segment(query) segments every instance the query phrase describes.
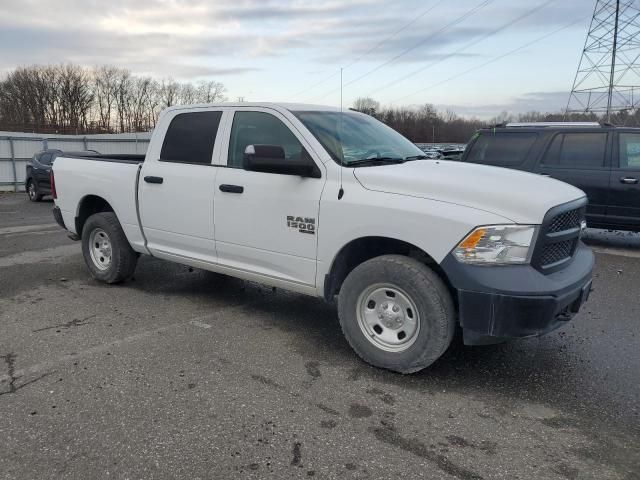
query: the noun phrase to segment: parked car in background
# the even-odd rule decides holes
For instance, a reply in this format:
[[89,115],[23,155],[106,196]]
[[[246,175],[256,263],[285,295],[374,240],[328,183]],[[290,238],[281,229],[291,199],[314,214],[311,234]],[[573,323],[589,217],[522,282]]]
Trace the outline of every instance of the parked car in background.
[[510,123],[480,130],[475,134],[462,157],[463,162],[476,163],[522,170],[554,178],[578,187],[586,193],[589,200],[585,217],[589,227],[636,231],[640,231],[640,129],[581,122],[572,123],[547,122],[543,123]]
[[581,190],[560,182],[512,170],[429,159],[408,139],[368,115],[316,105],[241,103],[169,107],[161,114],[145,155],[61,156],[53,168],[54,218],[81,243],[85,262],[94,278],[112,284],[132,277],[140,253],[338,302],[341,327],[352,348],[367,362],[405,374],[430,366],[449,347],[456,325],[461,325],[465,343],[475,345],[542,334],[566,324],[588,299],[594,256],[580,240],[586,197]]
[[430,159],[435,159],[458,160],[460,159],[465,149],[465,144],[439,144],[417,143],[416,145],[424,152],[426,157]]
[[[43,196],[51,194],[50,175],[51,168],[53,163],[57,157],[63,154],[63,151],[58,149],[47,149],[35,153],[26,166],[25,189],[30,200],[34,202],[38,202],[42,200]],[[89,150],[82,152],[65,152],[69,154],[78,154],[89,155],[93,153],[98,154],[96,150]]]

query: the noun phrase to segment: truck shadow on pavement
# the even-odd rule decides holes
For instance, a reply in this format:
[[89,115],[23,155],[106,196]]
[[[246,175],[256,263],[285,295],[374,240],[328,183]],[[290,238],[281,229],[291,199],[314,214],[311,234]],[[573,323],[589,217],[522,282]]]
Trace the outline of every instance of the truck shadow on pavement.
[[[575,368],[582,363],[578,353],[570,351],[571,339],[562,329],[540,338],[514,340],[503,344],[478,347],[463,346],[461,335],[457,335],[446,353],[429,368],[412,375],[403,375],[369,366],[357,357],[342,335],[335,307],[315,298],[296,294],[233,278],[178,266],[174,267],[150,258],[142,258],[135,279],[125,286],[138,290],[168,296],[186,296],[199,305],[213,309],[238,305],[245,324],[258,332],[275,329],[286,334],[278,337],[278,348],[285,348],[300,356],[301,361],[314,365],[329,364],[342,370],[349,381],[361,380],[416,390],[425,394],[446,391],[452,391],[481,398],[489,398],[498,411],[507,411],[517,399],[565,406],[575,401],[577,395],[583,395],[582,385],[589,374],[584,368]],[[175,268],[177,272],[167,272],[168,268]],[[155,272],[159,267],[163,272]]]

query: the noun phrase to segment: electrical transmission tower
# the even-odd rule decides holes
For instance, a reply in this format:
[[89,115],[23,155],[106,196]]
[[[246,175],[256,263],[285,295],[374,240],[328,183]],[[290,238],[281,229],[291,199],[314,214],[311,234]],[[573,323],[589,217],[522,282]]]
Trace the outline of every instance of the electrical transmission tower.
[[597,0],[587,37],[565,113],[593,113],[599,115],[605,114],[609,122],[612,114],[623,112],[634,116],[640,104],[640,0]]

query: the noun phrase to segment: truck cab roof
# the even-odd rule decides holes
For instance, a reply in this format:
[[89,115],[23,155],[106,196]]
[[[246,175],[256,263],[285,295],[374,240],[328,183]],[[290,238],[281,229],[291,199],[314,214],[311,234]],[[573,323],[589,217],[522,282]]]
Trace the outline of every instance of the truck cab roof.
[[230,107],[234,108],[238,107],[271,108],[293,111],[340,111],[340,108],[331,106],[311,104],[299,103],[275,102],[221,102],[217,103],[208,103],[185,105],[176,105],[165,109],[165,112],[177,110],[198,108],[215,107]]

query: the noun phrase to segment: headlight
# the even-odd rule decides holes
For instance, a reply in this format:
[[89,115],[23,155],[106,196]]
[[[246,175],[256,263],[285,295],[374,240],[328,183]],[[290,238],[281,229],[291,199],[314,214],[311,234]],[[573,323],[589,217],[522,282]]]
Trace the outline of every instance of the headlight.
[[463,263],[488,265],[513,264],[524,264],[529,263],[531,259],[532,247],[537,227],[533,226],[512,225],[481,226],[474,230],[461,241],[454,251],[456,258]]

